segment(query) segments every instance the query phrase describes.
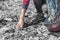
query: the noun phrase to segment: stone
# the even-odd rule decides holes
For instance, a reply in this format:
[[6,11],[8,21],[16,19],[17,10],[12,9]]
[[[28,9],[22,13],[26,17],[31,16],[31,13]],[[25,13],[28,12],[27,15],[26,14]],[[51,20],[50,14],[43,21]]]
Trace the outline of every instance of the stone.
[[47,40],[57,40],[58,38],[54,36],[50,35],[49,39]]
[[39,37],[34,37],[34,40],[39,40]]
[[50,32],[44,32],[43,34],[46,38]]
[[4,18],[4,20],[8,21],[12,21],[12,18]]
[[0,29],[0,33],[4,33],[5,31],[10,29],[11,28],[4,27]]
[[[45,40],[60,40],[59,36],[58,38],[55,36],[50,34],[51,35],[47,35],[50,33],[49,32],[45,26],[43,24],[42,26],[43,22],[42,24],[40,23],[36,25],[32,25],[27,27],[28,28],[24,28],[21,30],[16,30],[16,25],[18,21],[19,18],[18,17],[20,16],[22,7],[22,1],[24,0],[0,0],[0,40],[40,40],[38,39]],[[35,17],[37,14],[37,13],[36,9],[32,0],[30,2],[30,4],[25,14],[25,20],[23,20],[27,23],[30,23]],[[2,25],[5,23],[7,25]],[[45,5],[44,5],[45,7],[47,6]],[[43,11],[45,11],[44,9]],[[46,15],[45,16],[46,18]]]

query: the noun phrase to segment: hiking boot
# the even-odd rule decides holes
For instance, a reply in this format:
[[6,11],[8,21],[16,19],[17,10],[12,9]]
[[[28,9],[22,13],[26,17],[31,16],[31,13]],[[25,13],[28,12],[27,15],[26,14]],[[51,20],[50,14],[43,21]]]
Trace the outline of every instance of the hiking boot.
[[60,26],[59,28],[60,24],[56,23],[54,24],[47,24],[46,26],[50,32],[60,32]]
[[26,27],[31,26],[29,24],[24,22],[23,28],[28,28]]
[[43,13],[41,14],[38,13],[35,18],[33,21],[32,19],[32,23],[31,21],[30,25],[34,25],[40,23],[40,22],[44,22],[45,20],[44,14]]

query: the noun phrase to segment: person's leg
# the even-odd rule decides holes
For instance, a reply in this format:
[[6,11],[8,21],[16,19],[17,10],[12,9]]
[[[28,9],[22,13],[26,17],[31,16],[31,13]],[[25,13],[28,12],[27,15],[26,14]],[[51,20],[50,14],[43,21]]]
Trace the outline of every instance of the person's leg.
[[[48,15],[49,15],[47,19],[46,20],[46,27],[47,27],[49,31],[54,32],[60,32],[60,28],[59,30],[60,26],[59,28],[60,24],[59,20],[60,22],[59,17],[58,9],[59,9],[57,2],[58,3],[57,1],[59,0],[46,0],[46,1],[48,8]],[[49,21],[49,19],[50,19],[50,20]]]
[[35,6],[38,13],[41,14],[42,12],[42,5],[45,4],[45,0],[33,0]]
[[42,5],[45,4],[45,0],[33,0],[35,7],[37,11],[37,14],[34,20],[31,20],[33,21],[29,24],[33,24],[31,25],[36,24],[37,24],[42,21],[44,21],[45,17],[44,19],[44,14],[42,12]]
[[[46,7],[45,5],[45,8],[41,7],[45,4],[46,4],[45,0],[33,0],[35,7],[37,11],[37,14],[34,20],[32,20],[32,22],[28,24],[27,22],[27,24],[25,23],[24,27],[29,27],[27,26],[34,25],[40,23],[40,22],[45,20],[44,15],[42,12],[42,10],[45,9]],[[45,11],[46,10],[44,10],[44,11]],[[42,9],[42,8],[43,8],[43,9]]]

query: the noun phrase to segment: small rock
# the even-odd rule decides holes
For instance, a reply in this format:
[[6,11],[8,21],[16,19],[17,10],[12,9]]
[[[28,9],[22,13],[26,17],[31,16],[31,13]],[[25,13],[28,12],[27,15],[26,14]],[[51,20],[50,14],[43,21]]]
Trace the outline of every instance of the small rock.
[[60,37],[58,37],[58,40],[60,40]]
[[47,40],[57,40],[57,37],[50,35],[49,39]]
[[5,33],[14,33],[16,31],[13,29],[8,29],[10,30],[6,30]]
[[8,21],[12,21],[12,18],[4,18],[4,20]]
[[0,33],[6,32],[5,31],[10,29],[11,28],[4,27],[0,29]]
[[34,37],[34,40],[39,40],[39,37]]
[[50,32],[44,32],[43,34],[46,38]]

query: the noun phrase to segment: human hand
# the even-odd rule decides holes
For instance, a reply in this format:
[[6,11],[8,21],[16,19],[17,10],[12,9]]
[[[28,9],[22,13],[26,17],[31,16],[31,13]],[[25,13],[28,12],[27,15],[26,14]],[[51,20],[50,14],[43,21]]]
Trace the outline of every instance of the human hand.
[[22,19],[21,18],[17,24],[16,29],[18,29],[19,30],[20,28],[21,30],[24,24],[24,20]]

